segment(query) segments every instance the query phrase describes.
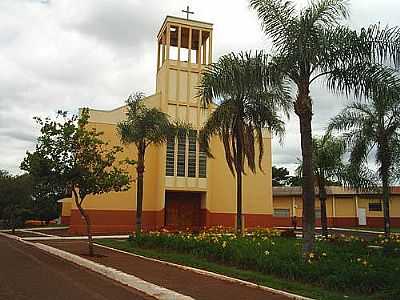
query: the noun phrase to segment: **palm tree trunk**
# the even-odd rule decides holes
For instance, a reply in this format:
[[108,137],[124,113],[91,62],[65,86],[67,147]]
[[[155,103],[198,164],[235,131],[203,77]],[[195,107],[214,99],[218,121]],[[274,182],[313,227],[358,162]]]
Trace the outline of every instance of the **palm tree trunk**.
[[389,206],[390,196],[389,175],[389,165],[385,158],[384,157],[382,164],[381,174],[382,178],[383,200],[384,225],[384,232],[386,237],[390,235],[390,211]]
[[236,198],[237,196],[237,222],[237,226],[236,228],[237,234],[242,234],[243,230],[242,217],[242,174],[241,172],[237,172],[237,179],[236,177],[237,185],[237,193]]
[[84,198],[83,198],[79,200],[79,198],[77,193],[74,188],[73,190],[74,198],[76,206],[77,206],[80,213],[83,217],[85,221],[86,225],[86,230],[88,238],[88,244],[89,256],[94,256],[93,237],[92,239],[91,223],[90,218],[86,211],[83,208],[81,204],[83,203]]
[[144,165],[145,149],[144,144],[140,144],[138,148],[138,153],[137,174],[137,192],[136,199],[137,197],[136,210],[136,221],[135,232],[136,236],[140,236],[142,229],[142,214],[143,198],[144,176]]
[[303,167],[303,254],[305,258],[314,249],[315,227],[315,199],[314,180],[312,154],[313,150],[312,145],[312,129],[311,125],[312,115],[312,106],[311,99],[309,95],[309,83],[304,83],[299,86],[299,93],[297,97],[297,101],[295,103],[295,111],[298,116],[300,121],[301,143]]
[[327,220],[326,203],[327,196],[326,187],[322,178],[318,180],[319,184],[319,193],[321,212],[321,220],[322,234],[324,237],[328,237],[328,224]]
[[236,198],[237,200],[236,229],[237,234],[240,235],[243,233],[242,214],[242,151],[243,153],[242,144],[239,136],[237,136],[236,140],[237,152],[236,156],[237,155],[235,164],[236,174],[236,184],[237,188],[236,193],[237,191]]

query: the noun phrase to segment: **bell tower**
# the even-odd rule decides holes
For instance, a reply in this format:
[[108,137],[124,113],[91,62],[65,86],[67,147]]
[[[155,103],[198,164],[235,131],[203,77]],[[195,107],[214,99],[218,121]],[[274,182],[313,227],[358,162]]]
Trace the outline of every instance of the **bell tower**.
[[212,41],[213,25],[209,23],[175,17],[167,16],[158,34],[157,53],[157,74],[156,91],[161,97],[161,110],[165,112],[174,119],[191,123],[194,128],[199,128],[204,121],[207,113],[201,109],[201,105],[197,96],[197,90],[202,70],[212,62]]

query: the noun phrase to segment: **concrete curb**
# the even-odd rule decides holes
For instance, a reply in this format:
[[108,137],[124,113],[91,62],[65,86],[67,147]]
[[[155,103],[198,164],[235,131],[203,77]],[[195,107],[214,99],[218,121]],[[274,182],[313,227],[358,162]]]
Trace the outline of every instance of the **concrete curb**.
[[[70,229],[68,228],[70,227],[66,226],[58,227],[41,227],[23,228],[19,228],[15,230],[18,231],[25,230],[32,231],[46,231],[57,230],[61,230]],[[2,229],[4,230],[0,230],[0,232],[10,232],[13,230],[9,229]]]
[[113,280],[130,287],[159,300],[194,300],[193,298],[159,286],[143,280],[137,277],[100,264],[81,257],[62,250],[38,243],[33,243],[22,239],[22,238],[0,232],[0,236],[3,236],[37,248],[50,254],[71,262],[78,265],[95,272],[101,274],[106,277]]
[[[0,236],[1,236],[12,239],[17,241],[24,242],[21,237],[16,236],[11,234],[3,233],[5,232],[0,231]],[[30,244],[29,241],[28,243]]]
[[384,232],[379,231],[375,231],[360,229],[341,228],[328,228],[330,229],[340,231],[349,232],[366,233],[379,235],[380,234],[384,234]]
[[[49,236],[31,237],[24,237],[23,240],[30,241],[39,241],[58,240],[88,240],[87,236],[70,236],[65,237],[53,235],[47,235]],[[105,235],[103,236],[92,236],[93,240],[100,239],[126,239],[130,236],[128,235],[114,235],[108,236],[110,235]]]
[[54,235],[51,235],[43,233],[42,232],[29,230],[22,229],[18,231],[20,232],[33,234],[43,237],[54,237]]
[[248,287],[260,289],[271,293],[284,296],[289,299],[302,300],[315,300],[313,299],[291,293],[284,291],[271,288],[235,278],[230,277],[212,272],[173,263],[143,256],[129,252],[102,245],[95,243],[96,246],[133,256],[147,260],[175,267],[181,269],[193,272],[201,275],[208,276],[213,278],[230,282],[243,285]]
[[[330,227],[327,229],[347,232],[366,233],[374,234],[378,235],[380,234],[384,234],[384,232],[382,231],[376,231],[360,229],[353,228],[355,229],[349,228]],[[286,229],[291,229],[294,227],[290,227],[280,226],[275,228],[277,229],[281,229],[288,230]],[[323,228],[319,227],[315,227],[316,230],[320,230]],[[301,225],[300,227],[297,227],[297,230],[301,230],[302,229]],[[396,234],[396,232],[392,232],[395,234]]]

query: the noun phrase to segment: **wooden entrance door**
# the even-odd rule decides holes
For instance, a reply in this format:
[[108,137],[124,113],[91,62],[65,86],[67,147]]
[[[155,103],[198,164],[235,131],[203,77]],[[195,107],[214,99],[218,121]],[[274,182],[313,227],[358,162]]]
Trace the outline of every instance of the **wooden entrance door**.
[[201,193],[183,192],[166,192],[165,217],[165,227],[173,229],[182,229],[184,230],[199,227],[200,223]]

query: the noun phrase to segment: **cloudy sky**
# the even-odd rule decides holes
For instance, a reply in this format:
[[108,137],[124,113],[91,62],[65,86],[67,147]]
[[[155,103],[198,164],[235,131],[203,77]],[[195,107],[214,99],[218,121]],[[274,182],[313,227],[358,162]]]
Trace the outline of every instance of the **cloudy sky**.
[[[156,35],[166,15],[184,16],[179,12],[189,4],[195,12],[194,18],[214,23],[214,60],[226,52],[254,49],[269,49],[270,43],[263,35],[254,13],[248,9],[248,0],[82,0],[78,1],[64,0],[0,0],[0,169],[6,169],[14,173],[19,172],[19,165],[27,150],[33,149],[38,130],[31,117],[52,115],[59,109],[73,111],[84,106],[100,109],[111,109],[121,105],[128,94],[134,91],[142,91],[151,95],[155,89]],[[351,10],[350,25],[357,28],[373,23],[396,25],[400,22],[400,0],[350,0]],[[274,140],[273,151],[273,163],[293,170],[300,152],[297,118],[293,116],[287,124],[287,134],[282,146]],[[329,120],[348,100],[330,95],[320,87],[315,86],[312,91],[315,102],[314,133],[321,133]],[[307,0],[297,0],[301,7]]]

